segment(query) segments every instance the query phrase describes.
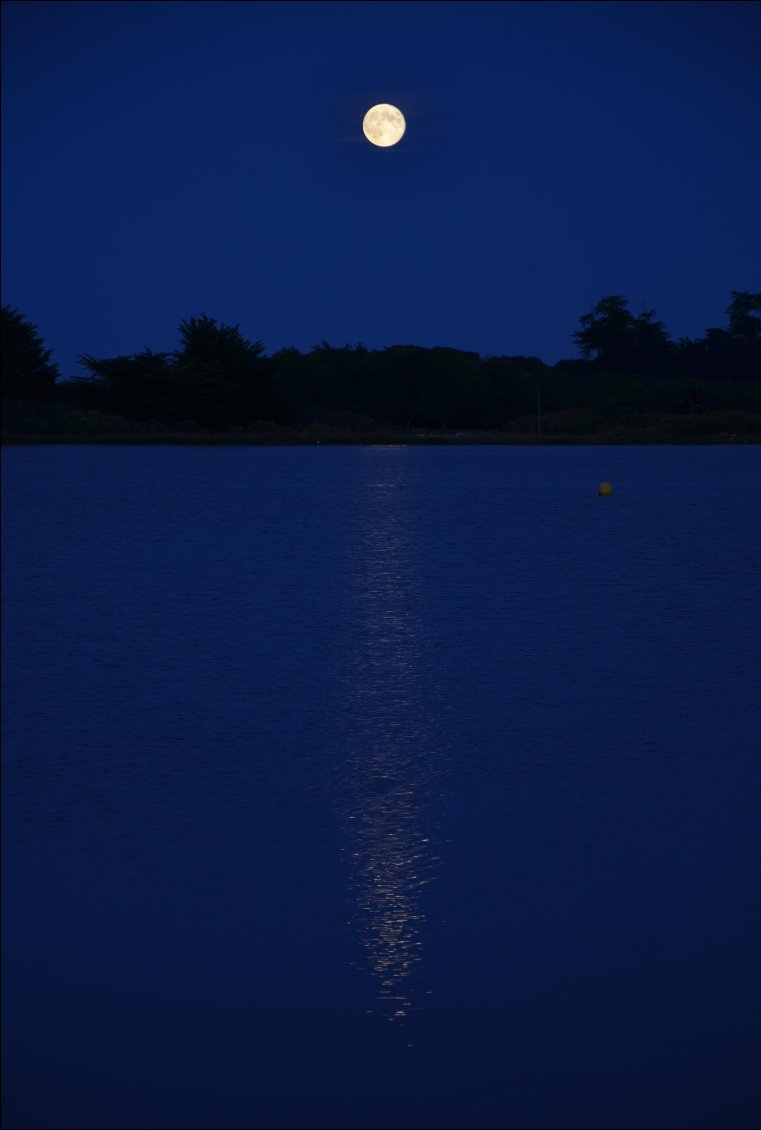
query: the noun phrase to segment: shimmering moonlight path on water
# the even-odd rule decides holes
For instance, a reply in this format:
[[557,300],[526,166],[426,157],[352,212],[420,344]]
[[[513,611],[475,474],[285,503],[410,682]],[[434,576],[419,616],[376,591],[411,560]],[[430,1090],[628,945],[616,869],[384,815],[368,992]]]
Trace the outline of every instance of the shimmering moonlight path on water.
[[751,447],[564,448],[454,447],[145,448],[57,446],[4,450],[6,1126],[13,1127],[742,1127],[756,1125],[759,996],[758,669],[761,456]]

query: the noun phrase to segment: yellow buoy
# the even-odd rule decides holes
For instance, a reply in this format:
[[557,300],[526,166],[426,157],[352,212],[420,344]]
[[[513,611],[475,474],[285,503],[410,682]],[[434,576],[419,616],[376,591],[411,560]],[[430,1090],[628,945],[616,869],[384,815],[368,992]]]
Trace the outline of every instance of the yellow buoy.
[[613,491],[612,485],[609,481],[604,481],[599,484],[598,490],[598,494],[601,496],[608,496],[612,495]]

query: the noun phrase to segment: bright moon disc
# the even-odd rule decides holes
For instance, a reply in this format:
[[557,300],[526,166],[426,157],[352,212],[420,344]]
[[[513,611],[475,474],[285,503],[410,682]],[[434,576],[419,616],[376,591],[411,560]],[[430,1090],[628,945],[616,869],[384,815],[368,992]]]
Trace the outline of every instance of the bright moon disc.
[[363,131],[368,141],[377,146],[388,147],[397,143],[403,137],[406,127],[405,119],[400,110],[389,104],[378,104],[368,110],[363,120]]

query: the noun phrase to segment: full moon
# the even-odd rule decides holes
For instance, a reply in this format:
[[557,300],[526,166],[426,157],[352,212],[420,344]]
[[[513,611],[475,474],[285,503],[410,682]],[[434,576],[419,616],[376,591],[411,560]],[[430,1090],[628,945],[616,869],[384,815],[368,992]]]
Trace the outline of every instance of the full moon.
[[365,136],[372,144],[381,147],[389,147],[399,142],[405,132],[406,126],[404,117],[399,109],[389,104],[379,104],[370,108],[364,116],[362,128]]

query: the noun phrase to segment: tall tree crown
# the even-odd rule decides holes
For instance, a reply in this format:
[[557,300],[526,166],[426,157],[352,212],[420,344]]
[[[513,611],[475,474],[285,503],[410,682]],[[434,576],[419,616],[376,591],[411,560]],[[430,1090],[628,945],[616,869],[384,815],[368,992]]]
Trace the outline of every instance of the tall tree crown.
[[2,396],[15,399],[46,399],[52,391],[59,374],[58,366],[50,361],[52,351],[46,348],[36,326],[17,310],[8,305],[3,305],[0,342],[0,368],[2,372]]

